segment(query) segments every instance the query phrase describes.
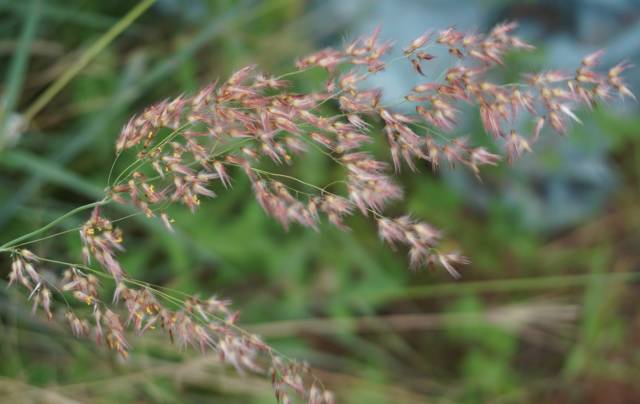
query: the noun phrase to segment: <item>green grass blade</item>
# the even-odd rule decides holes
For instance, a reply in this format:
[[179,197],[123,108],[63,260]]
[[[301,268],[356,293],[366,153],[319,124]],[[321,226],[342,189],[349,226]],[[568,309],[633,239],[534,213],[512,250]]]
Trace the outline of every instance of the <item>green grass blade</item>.
[[99,199],[103,197],[104,193],[102,188],[63,168],[47,160],[38,157],[30,153],[16,150],[6,154],[0,162],[0,164],[8,168],[23,170],[39,175],[53,183],[67,187],[76,192],[87,196],[94,199]]
[[15,52],[12,59],[5,85],[4,104],[0,111],[0,151],[4,148],[8,140],[9,135],[6,131],[9,120],[17,105],[22,88],[28,61],[31,45],[36,33],[36,29],[41,15],[40,8],[40,0],[31,0],[25,19],[25,23]]
[[[41,4],[40,8],[43,17],[48,20],[55,21],[59,23],[72,23],[96,29],[105,29],[110,27],[117,22],[117,19],[110,17],[90,12],[82,11],[54,4]],[[29,8],[27,4],[10,0],[0,0],[0,11],[10,11],[19,14],[25,14],[29,12]]]
[[552,289],[573,288],[582,288],[593,282],[605,283],[616,282],[635,282],[640,281],[640,272],[635,271],[622,273],[579,274],[505,279],[500,279],[464,282],[449,282],[437,285],[428,285],[408,287],[402,290],[391,290],[387,292],[381,292],[363,293],[357,296],[353,296],[354,299],[364,299],[373,303],[382,303],[400,299],[438,297],[460,295],[471,293],[504,293],[541,291],[547,291]]
[[105,33],[84,52],[72,66],[42,93],[24,113],[24,117],[28,122],[43,109],[61,90],[105,48],[151,6],[157,0],[143,0],[131,10]]

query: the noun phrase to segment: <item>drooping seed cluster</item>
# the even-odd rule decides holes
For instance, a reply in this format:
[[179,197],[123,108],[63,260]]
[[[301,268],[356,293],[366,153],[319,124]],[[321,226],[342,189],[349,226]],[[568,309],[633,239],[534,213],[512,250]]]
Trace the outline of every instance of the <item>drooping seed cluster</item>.
[[454,269],[453,264],[465,264],[469,262],[466,258],[455,252],[446,254],[434,253],[431,252],[440,237],[440,232],[436,229],[426,223],[417,221],[408,216],[404,216],[392,219],[382,217],[377,220],[378,224],[378,231],[381,238],[388,243],[393,246],[397,243],[406,245],[409,249],[409,254],[411,266],[415,268],[423,266],[427,266],[432,267],[438,264],[442,265],[454,278],[459,278],[460,274]]
[[[411,268],[442,266],[454,278],[461,276],[454,266],[469,263],[460,253],[440,250],[441,233],[430,225],[407,215],[391,218],[384,215],[390,203],[403,199],[403,191],[395,176],[405,164],[412,172],[428,164],[435,170],[442,162],[468,167],[478,178],[482,166],[497,164],[505,154],[509,162],[530,151],[546,124],[559,133],[567,132],[569,120],[580,122],[575,112],[581,104],[593,109],[597,102],[610,100],[614,95],[635,98],[620,76],[630,66],[623,62],[604,74],[596,71],[602,52],[586,56],[573,74],[555,70],[526,75],[521,83],[496,84],[488,79],[489,71],[504,64],[504,55],[511,50],[528,50],[534,48],[514,35],[515,23],[504,23],[487,34],[465,33],[454,28],[422,34],[403,49],[403,57],[386,61],[392,42],[379,41],[379,29],[338,49],[325,49],[296,61],[297,73],[317,67],[327,72],[327,82],[317,91],[297,93],[290,82],[258,72],[254,65],[240,69],[224,82],[211,84],[193,95],[183,95],[151,106],[126,124],[116,142],[118,156],[133,149],[137,158],[109,186],[107,199],[132,204],[150,218],[158,216],[171,231],[173,223],[166,210],[170,204],[184,204],[195,213],[203,197],[216,198],[215,188],[230,189],[234,170],[240,169],[251,183],[253,192],[262,209],[288,229],[293,223],[316,229],[324,218],[340,229],[347,229],[346,219],[357,212],[376,221],[380,239],[394,248],[407,249]],[[80,231],[85,265],[68,268],[59,286],[48,284],[35,268],[43,259],[24,249],[14,251],[9,285],[19,282],[31,292],[35,310],[39,306],[52,318],[52,289],[68,293],[92,309],[88,317],[69,309],[64,314],[75,336],[94,335],[97,340],[126,357],[128,353],[127,328],[140,335],[159,327],[179,346],[213,351],[239,371],[270,372],[277,401],[289,402],[289,392],[295,392],[315,403],[333,403],[333,395],[315,382],[308,388],[305,366],[284,360],[256,336],[242,331],[235,325],[238,315],[230,310],[226,301],[192,298],[178,299],[129,278],[115,256],[123,250],[123,233],[96,208]],[[344,178],[321,187],[289,176],[266,171],[261,162],[267,159],[278,165],[293,164],[313,147],[344,168]],[[392,63],[403,62],[424,80],[405,95],[403,103],[411,106],[415,113],[400,113],[382,102],[382,90],[367,88],[366,80]],[[481,123],[505,153],[493,153],[453,133],[462,117],[461,104],[477,105]],[[116,283],[112,304],[101,299],[99,280],[86,272],[93,257]],[[435,80],[426,68],[435,57],[434,47],[445,47],[452,64]],[[375,156],[368,147],[376,142],[385,145],[391,163]],[[533,122],[533,132],[527,136],[519,129],[527,119]],[[327,187],[344,185],[342,192],[328,192]]]
[[[89,267],[68,267],[60,280],[52,280],[39,274],[36,264],[50,261],[38,257],[27,249],[15,250],[12,262],[11,285],[17,281],[31,291],[30,299],[34,300],[34,312],[40,305],[51,320],[59,313],[68,323],[73,334],[78,337],[94,337],[98,346],[103,344],[127,359],[130,347],[126,333],[131,331],[140,336],[157,329],[161,330],[181,349],[192,347],[203,352],[212,351],[217,353],[221,361],[233,366],[240,374],[246,371],[271,374],[275,395],[280,401],[287,402],[292,391],[316,403],[333,403],[333,396],[316,381],[307,384],[308,366],[284,359],[258,337],[237,327],[238,313],[229,308],[231,302],[213,297],[206,299],[191,297],[180,299],[165,294],[144,284],[123,278],[117,282],[112,301],[102,299],[101,286],[97,277],[87,271]],[[77,302],[88,306],[89,311],[69,305],[68,299],[66,309],[52,307],[52,296],[49,288],[68,294]],[[130,286],[131,282],[142,286]]]
[[51,306],[52,297],[50,289],[46,285],[43,279],[38,272],[35,267],[38,261],[38,257],[29,250],[24,249],[14,254],[9,275],[9,282],[8,286],[11,286],[17,282],[19,282],[31,292],[29,298],[33,300],[33,306],[32,310],[34,314],[38,306],[41,306],[45,312],[50,321],[53,317]]

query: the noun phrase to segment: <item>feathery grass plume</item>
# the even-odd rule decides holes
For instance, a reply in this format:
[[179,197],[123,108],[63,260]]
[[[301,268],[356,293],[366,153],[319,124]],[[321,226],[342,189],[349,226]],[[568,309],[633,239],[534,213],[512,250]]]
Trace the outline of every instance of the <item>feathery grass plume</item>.
[[[504,157],[511,162],[532,149],[546,124],[559,133],[565,133],[570,120],[581,122],[574,111],[583,104],[592,109],[599,101],[609,101],[614,95],[635,98],[619,75],[631,66],[623,62],[603,74],[596,71],[602,51],[585,57],[576,72],[550,71],[526,75],[521,83],[500,84],[489,81],[488,72],[504,65],[504,55],[511,50],[529,50],[534,48],[513,34],[516,23],[503,23],[486,34],[466,33],[453,28],[426,32],[406,46],[401,57],[389,61],[385,57],[394,44],[379,39],[379,29],[338,49],[325,49],[296,61],[297,71],[277,78],[260,72],[255,65],[243,67],[222,83],[214,82],[193,95],[182,95],[151,106],[125,124],[116,142],[117,157],[132,149],[138,158],[109,183],[105,199],[95,207],[88,221],[80,228],[84,264],[75,264],[38,256],[23,247],[25,237],[7,243],[0,248],[13,254],[9,285],[20,283],[30,291],[34,304],[53,318],[51,290],[70,294],[92,309],[88,317],[68,307],[64,315],[76,336],[91,335],[126,358],[130,349],[126,330],[142,335],[158,327],[179,347],[213,351],[238,370],[270,374],[277,401],[289,403],[292,392],[314,403],[332,403],[333,395],[308,373],[308,366],[290,360],[236,325],[239,313],[231,311],[228,301],[180,295],[128,277],[116,256],[124,251],[124,236],[103,213],[100,206],[111,202],[132,204],[149,218],[158,216],[170,231],[174,226],[166,207],[181,203],[195,213],[203,198],[215,198],[218,192],[229,190],[238,171],[251,182],[254,195],[263,210],[287,228],[295,224],[316,229],[323,218],[344,231],[348,217],[357,213],[374,220],[382,242],[407,250],[411,268],[441,267],[456,279],[461,276],[455,266],[470,262],[456,251],[440,251],[441,232],[408,214],[393,218],[384,215],[389,203],[403,199],[403,191],[395,176],[405,165],[414,172],[426,164],[437,170],[441,162],[468,167],[478,178],[482,166],[495,165]],[[382,102],[382,90],[365,87],[366,78],[385,69],[389,63],[407,62],[407,69],[429,79],[422,67],[435,57],[429,52],[436,47],[447,48],[451,64],[439,80],[422,82],[405,95],[403,103],[412,107],[415,113],[400,113]],[[344,168],[344,179],[322,186],[260,168],[265,159],[279,165],[292,165],[313,146]],[[453,134],[461,115],[461,104],[477,105],[484,129],[504,148],[501,156]],[[311,68],[325,69],[328,80],[316,91],[299,94],[284,77]],[[57,285],[38,273],[44,263],[68,267]],[[366,145],[383,141],[393,167],[367,152]],[[103,297],[98,276],[115,281],[113,298]],[[531,135],[523,134],[515,125],[527,116],[535,125]],[[321,107],[330,101],[340,112],[324,113]],[[343,192],[328,192],[329,185],[344,185]],[[104,271],[89,266],[93,257]],[[50,224],[29,236],[49,229]]]

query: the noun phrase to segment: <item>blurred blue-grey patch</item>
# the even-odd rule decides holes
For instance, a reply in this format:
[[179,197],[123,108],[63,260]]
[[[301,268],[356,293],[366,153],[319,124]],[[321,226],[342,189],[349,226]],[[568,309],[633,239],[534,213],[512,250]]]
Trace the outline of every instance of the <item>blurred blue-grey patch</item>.
[[[495,0],[482,1],[468,0],[447,1],[441,0],[424,1],[412,0],[386,2],[348,1],[333,0],[329,2],[318,2],[315,6],[330,8],[338,21],[344,21],[344,37],[353,38],[371,31],[375,26],[382,26],[382,37],[395,40],[398,45],[392,58],[400,54],[402,46],[430,28],[441,29],[453,25],[465,30],[485,30],[503,20],[517,20],[520,24],[518,34],[542,48],[537,52],[543,56],[538,69],[551,68],[574,68],[583,56],[601,48],[608,50],[602,65],[611,66],[621,60],[640,61],[640,0],[499,1]],[[558,231],[581,222],[598,212],[606,202],[618,183],[617,176],[607,159],[610,149],[609,135],[595,125],[582,110],[586,125],[573,129],[574,135],[569,137],[559,137],[548,130],[544,140],[535,145],[536,152],[517,161],[497,188],[486,187],[462,170],[450,171],[444,170],[443,178],[459,191],[475,209],[486,210],[491,204],[499,203],[510,207],[517,211],[522,225],[531,230],[543,232]],[[385,94],[384,104],[396,104],[420,79],[406,63],[394,63],[384,72],[373,77],[367,85],[382,88]],[[441,73],[451,62],[443,55],[435,53],[436,58],[426,69],[427,80],[441,79]],[[460,133],[474,133],[480,130],[475,117],[460,124]],[[638,95],[640,87],[640,74],[626,74],[631,90]],[[635,103],[628,102],[614,108],[621,113],[634,114],[639,106]]]

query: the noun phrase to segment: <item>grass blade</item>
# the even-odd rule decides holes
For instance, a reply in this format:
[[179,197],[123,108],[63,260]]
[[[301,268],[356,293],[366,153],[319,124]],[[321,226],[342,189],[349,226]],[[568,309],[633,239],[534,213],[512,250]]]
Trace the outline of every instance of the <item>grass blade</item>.
[[[48,20],[52,20],[58,23],[72,23],[96,29],[103,29],[111,27],[118,19],[98,14],[74,9],[54,4],[41,4],[40,8],[43,16]],[[24,14],[28,13],[29,9],[27,4],[10,0],[0,0],[0,11],[7,10],[19,14]]]
[[23,151],[13,151],[5,156],[0,163],[6,167],[16,169],[24,169],[46,178],[51,182],[56,184],[65,186],[79,193],[95,199],[99,199],[103,197],[104,193],[101,187],[93,184],[69,171],[62,168],[56,164]]
[[16,51],[13,56],[6,80],[3,108],[0,111],[0,151],[6,146],[8,140],[7,126],[10,118],[16,107],[22,87],[28,62],[31,45],[36,33],[36,29],[41,15],[40,8],[40,0],[31,0],[25,19],[25,23],[17,47]]
[[84,52],[72,66],[42,93],[24,113],[24,117],[28,123],[36,115],[85,67],[105,48],[151,6],[157,0],[143,0],[131,10],[105,33]]

